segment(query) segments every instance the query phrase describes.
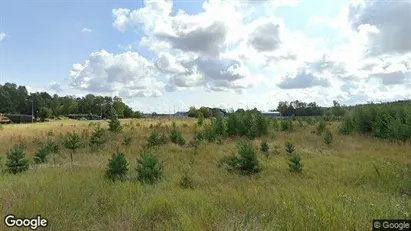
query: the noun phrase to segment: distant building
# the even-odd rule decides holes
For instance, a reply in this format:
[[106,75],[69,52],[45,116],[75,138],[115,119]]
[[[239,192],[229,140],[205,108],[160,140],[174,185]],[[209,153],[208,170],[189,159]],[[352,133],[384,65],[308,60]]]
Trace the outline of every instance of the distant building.
[[188,116],[188,112],[183,112],[179,111],[181,112],[177,112],[173,115],[175,116],[180,117],[187,117]]
[[7,118],[14,123],[31,123],[35,119],[32,115],[18,114],[8,114],[6,113],[2,115]]
[[263,115],[267,117],[274,118],[278,117],[282,117],[281,113],[276,111],[272,111],[274,112],[262,112]]

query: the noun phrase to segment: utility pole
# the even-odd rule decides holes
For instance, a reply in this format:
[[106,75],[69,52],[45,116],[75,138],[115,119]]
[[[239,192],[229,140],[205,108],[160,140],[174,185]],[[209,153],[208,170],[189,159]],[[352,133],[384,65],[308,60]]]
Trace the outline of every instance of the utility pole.
[[34,102],[32,98],[32,124],[34,121]]

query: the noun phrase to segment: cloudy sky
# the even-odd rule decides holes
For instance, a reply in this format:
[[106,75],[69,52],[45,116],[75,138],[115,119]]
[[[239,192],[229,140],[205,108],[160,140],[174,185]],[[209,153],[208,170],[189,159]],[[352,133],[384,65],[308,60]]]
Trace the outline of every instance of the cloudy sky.
[[227,108],[254,107],[264,110],[275,108],[279,101],[301,100],[307,102],[315,101],[321,105],[330,105],[334,99],[344,104],[385,101],[411,98],[411,0],[394,1],[292,0],[206,0],[109,1],[105,0],[45,1],[1,0],[0,5],[0,83],[11,82],[28,86],[30,91],[43,90],[61,95],[84,95],[89,93],[107,95],[119,95],[136,110],[165,112],[177,110],[186,110],[190,106],[214,106]]

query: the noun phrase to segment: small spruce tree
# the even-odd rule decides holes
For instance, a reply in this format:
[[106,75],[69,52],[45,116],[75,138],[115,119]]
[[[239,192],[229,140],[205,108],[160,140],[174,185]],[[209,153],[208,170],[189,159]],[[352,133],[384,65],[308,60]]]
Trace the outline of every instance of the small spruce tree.
[[295,153],[294,153],[290,155],[289,160],[288,166],[290,171],[293,172],[301,173],[303,168],[303,164],[301,162],[301,158],[299,154]]
[[99,125],[101,124],[97,124],[94,128],[94,129],[90,137],[89,144],[90,147],[94,150],[94,149],[98,149],[100,146],[106,142],[105,135],[105,130]]
[[228,169],[229,171],[234,170],[239,172],[240,174],[249,175],[257,173],[261,171],[261,167],[258,160],[256,151],[255,150],[251,143],[247,142],[243,143],[241,143],[238,148],[238,155],[236,155],[232,156],[228,163]]
[[143,183],[149,184],[153,184],[160,180],[163,176],[163,166],[162,164],[155,155],[151,154],[143,153],[139,159],[137,159],[137,163],[138,163],[136,170],[137,174],[137,180]]
[[21,173],[28,170],[29,168],[29,160],[26,158],[24,150],[20,147],[16,145],[10,150],[6,153],[6,159],[7,157],[6,164],[5,164],[9,173],[16,174]]
[[78,149],[82,146],[82,142],[81,138],[77,133],[73,131],[74,132],[68,132],[65,137],[63,143],[65,148],[71,150],[70,155],[71,162],[73,162],[73,154],[75,154],[77,149]]
[[286,142],[285,145],[285,150],[288,155],[290,155],[294,153],[295,149],[294,145],[290,142]]
[[329,146],[329,144],[330,146],[333,140],[333,135],[330,130],[326,129],[323,134],[323,139],[325,144]]
[[118,118],[116,111],[113,109],[110,114],[109,126],[109,130],[112,132],[116,132],[116,133],[121,131],[122,129],[120,121]]
[[269,155],[269,146],[267,142],[266,141],[262,141],[264,142],[261,142],[260,147],[260,151],[264,153],[268,159]]
[[119,152],[112,154],[112,156],[107,166],[105,176],[106,178],[113,181],[120,180],[120,181],[124,180],[126,176],[129,169],[128,168],[129,164],[124,154],[120,152]]

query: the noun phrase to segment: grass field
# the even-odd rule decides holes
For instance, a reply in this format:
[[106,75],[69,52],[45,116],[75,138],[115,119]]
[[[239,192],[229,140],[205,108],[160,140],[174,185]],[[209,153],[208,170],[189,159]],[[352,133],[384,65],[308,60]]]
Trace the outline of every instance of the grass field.
[[[308,125],[293,132],[271,132],[266,138],[272,151],[275,145],[280,146],[280,154],[267,157],[259,153],[262,170],[258,175],[242,176],[218,167],[219,160],[235,152],[238,139],[225,139],[220,143],[201,142],[197,154],[189,145],[179,146],[171,143],[154,149],[153,153],[164,163],[164,178],[155,185],[143,185],[136,181],[136,161],[148,136],[159,121],[146,119],[133,120],[123,120],[124,128],[120,134],[114,135],[101,151],[93,152],[87,147],[81,149],[74,155],[74,163],[71,165],[69,152],[63,149],[56,158],[56,163],[34,165],[31,161],[29,171],[16,175],[0,173],[0,217],[12,213],[19,217],[34,217],[39,214],[49,220],[48,230],[126,230],[310,230],[372,230],[372,219],[385,218],[398,219],[411,218],[411,196],[404,190],[411,189],[411,172],[407,168],[411,163],[411,145],[379,140],[360,135],[342,136],[337,133],[338,123],[327,124],[334,135],[334,141],[330,147],[324,144],[322,137],[311,133],[316,125]],[[76,121],[69,120],[35,124],[4,126],[0,133],[0,153],[3,170],[6,152],[17,143],[23,143],[26,147],[26,153],[30,160],[41,142],[48,134],[57,140],[60,134],[74,130],[86,137],[91,131],[88,121]],[[109,158],[118,149],[125,153],[130,163],[129,180],[124,182],[109,182],[104,179],[104,172]],[[289,172],[283,144],[287,141],[292,142],[301,156],[304,167],[301,174]],[[187,142],[192,139],[195,129],[196,120],[175,120]],[[195,189],[182,189],[179,184],[181,176],[186,169],[194,181]],[[124,147],[120,144],[126,134],[132,137],[131,147]],[[165,126],[170,126],[172,121],[165,119],[160,122]],[[252,142],[258,148],[260,139]],[[2,223],[1,230],[9,230]]]

